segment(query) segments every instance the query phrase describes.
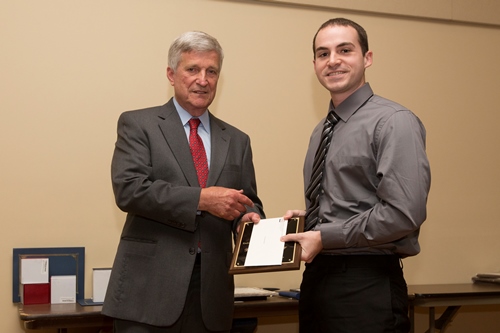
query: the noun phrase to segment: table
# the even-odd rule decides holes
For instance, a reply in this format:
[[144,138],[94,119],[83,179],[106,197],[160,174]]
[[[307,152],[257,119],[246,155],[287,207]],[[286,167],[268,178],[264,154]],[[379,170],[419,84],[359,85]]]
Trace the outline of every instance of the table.
[[34,330],[41,329],[57,329],[59,333],[66,333],[68,328],[83,327],[112,327],[113,320],[101,314],[102,306],[82,306],[76,302],[71,304],[47,304],[27,305],[19,304],[18,308],[20,319],[23,323],[25,329],[30,329]]
[[[83,327],[95,327],[112,328],[112,319],[101,314],[102,306],[82,306],[77,303],[73,304],[49,304],[27,305],[19,304],[18,307],[20,319],[23,323],[25,328],[33,330],[40,329],[57,329],[59,333],[66,333],[68,328]],[[296,316],[298,313],[298,300],[291,299],[278,296],[274,296],[264,300],[256,300],[240,302],[235,302],[234,314],[234,318],[254,318],[284,316]]]
[[[414,311],[415,307],[422,307],[429,308],[429,329],[425,332],[430,333],[435,333],[437,328],[442,333],[457,313],[461,306],[466,305],[481,305],[500,304],[500,285],[481,283],[467,283],[463,284],[443,284],[411,285],[408,286],[409,306],[409,312],[411,323],[411,333],[414,333]],[[445,306],[446,310],[442,314],[439,319],[435,319],[435,308],[439,306]]]
[[[411,332],[414,333],[414,312],[416,307],[428,308],[429,314],[429,326],[428,333],[435,333],[437,329],[442,333],[463,305],[477,305],[500,304],[500,285],[490,284],[480,284],[467,283],[463,284],[442,284],[408,285],[409,313],[411,323]],[[54,305],[46,304],[25,306],[19,303],[19,315],[26,329],[58,329],[58,333],[65,333],[67,328],[84,327],[102,327],[111,328],[113,319],[101,315],[102,306],[81,306],[77,304],[60,304]],[[285,316],[296,316],[298,312],[298,300],[276,296],[264,300],[235,302],[234,318],[255,318]],[[442,306],[447,308],[437,320],[435,317],[435,308]]]

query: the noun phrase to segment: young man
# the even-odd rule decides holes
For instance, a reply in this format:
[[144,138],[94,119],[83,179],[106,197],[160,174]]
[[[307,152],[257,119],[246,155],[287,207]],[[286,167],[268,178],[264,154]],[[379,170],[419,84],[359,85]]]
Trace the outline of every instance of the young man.
[[234,281],[228,271],[232,254],[232,236],[241,221],[258,222],[264,213],[257,192],[250,140],[246,134],[215,117],[207,110],[215,96],[223,58],[222,50],[216,39],[202,32],[188,32],[177,38],[170,47],[167,76],[174,89],[174,96],[166,105],[123,113],[118,122],[118,136],[112,162],[112,180],[116,203],[127,215],[112,271],[102,313],[115,318],[114,331],[118,333],[215,332],[229,332],[232,322],[234,299]]
[[430,171],[425,149],[425,128],[418,118],[407,108],[374,94],[369,84],[365,82],[365,69],[372,65],[373,55],[369,49],[366,31],[355,22],[342,18],[326,21],[318,30],[313,41],[314,67],[318,80],[330,93],[331,99],[327,117],[313,130],[304,165],[304,178],[307,211],[293,210],[287,211],[284,217],[306,216],[306,232],[284,236],[281,240],[299,242],[302,247],[302,260],[307,261],[301,286],[300,309],[300,333],[307,333],[353,333],[401,333],[409,331],[409,319],[407,313],[407,289],[401,265],[401,258],[418,254],[420,250],[418,240],[419,230],[426,217],[426,205],[430,184]]

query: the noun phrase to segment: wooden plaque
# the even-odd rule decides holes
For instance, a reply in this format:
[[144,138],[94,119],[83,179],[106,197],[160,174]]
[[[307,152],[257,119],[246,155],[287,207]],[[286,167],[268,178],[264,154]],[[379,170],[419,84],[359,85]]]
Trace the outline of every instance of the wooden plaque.
[[[230,274],[236,274],[255,273],[292,270],[296,270],[300,269],[301,255],[301,247],[299,243],[293,242],[285,242],[284,247],[282,263],[279,265],[253,266],[245,266],[245,261],[252,234],[254,224],[251,222],[246,222],[241,225],[240,232],[237,238],[229,271]],[[303,232],[304,226],[304,217],[296,217],[288,220],[287,229],[286,234]]]

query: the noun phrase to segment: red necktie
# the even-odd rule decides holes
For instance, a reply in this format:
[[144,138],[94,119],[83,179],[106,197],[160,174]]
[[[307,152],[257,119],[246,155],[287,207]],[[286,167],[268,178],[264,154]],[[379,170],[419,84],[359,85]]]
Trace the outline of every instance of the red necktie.
[[189,120],[190,130],[190,134],[189,138],[190,148],[193,160],[198,177],[199,184],[202,188],[206,187],[207,180],[208,176],[208,165],[207,158],[202,139],[198,134],[198,127],[201,121],[197,118],[192,118]]

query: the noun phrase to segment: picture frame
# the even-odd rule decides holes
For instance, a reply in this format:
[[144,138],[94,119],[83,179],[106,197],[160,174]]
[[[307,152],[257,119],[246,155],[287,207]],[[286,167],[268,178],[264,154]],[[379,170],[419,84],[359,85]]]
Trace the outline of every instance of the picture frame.
[[17,303],[21,302],[20,279],[20,275],[21,259],[28,258],[49,258],[49,276],[62,275],[76,275],[76,301],[84,299],[84,291],[85,253],[85,247],[57,247],[55,248],[13,248],[12,293],[12,299],[13,303]]

